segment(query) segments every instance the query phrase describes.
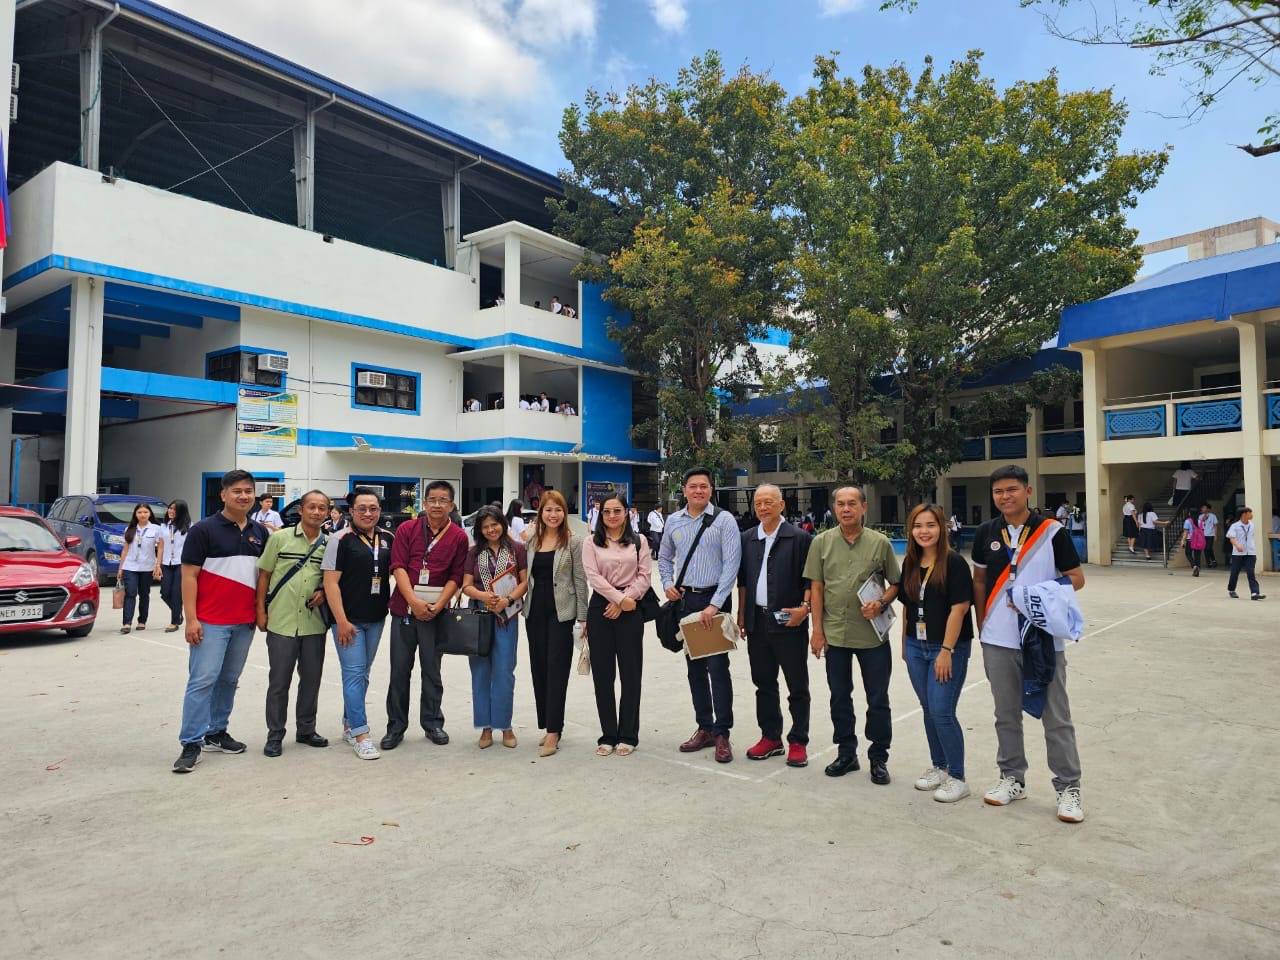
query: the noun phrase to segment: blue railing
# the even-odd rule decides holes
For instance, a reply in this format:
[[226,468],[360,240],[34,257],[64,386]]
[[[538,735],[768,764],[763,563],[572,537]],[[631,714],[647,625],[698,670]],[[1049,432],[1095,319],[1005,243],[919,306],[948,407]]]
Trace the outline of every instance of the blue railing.
[[986,452],[986,441],[984,437],[974,437],[963,440],[961,457],[962,461],[979,461],[987,459]]
[[1241,430],[1242,412],[1241,399],[1237,397],[1224,399],[1182,403],[1175,404],[1176,435],[1180,435],[1214,432],[1229,432]]
[[1273,429],[1280,428],[1280,393],[1267,395],[1267,429]]
[[1165,407],[1161,405],[1105,411],[1105,436],[1107,440],[1140,437],[1160,437],[1166,435],[1167,429]]
[[1026,433],[1021,434],[999,435],[990,437],[991,460],[1001,460],[1025,458],[1027,454],[1027,444]]
[[1084,430],[1064,430],[1045,433],[1041,435],[1041,451],[1043,456],[1058,456],[1083,454],[1084,450]]

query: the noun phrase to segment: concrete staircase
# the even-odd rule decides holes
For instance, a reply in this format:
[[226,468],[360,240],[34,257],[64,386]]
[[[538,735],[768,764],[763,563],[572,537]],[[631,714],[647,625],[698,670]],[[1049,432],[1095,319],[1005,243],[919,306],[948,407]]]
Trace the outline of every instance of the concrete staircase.
[[[1239,462],[1234,460],[1192,462],[1191,467],[1200,475],[1190,492],[1178,497],[1171,506],[1168,501],[1175,496],[1172,478],[1162,491],[1149,497],[1160,520],[1169,522],[1169,526],[1157,528],[1165,539],[1169,567],[1187,567],[1187,560],[1179,546],[1182,534],[1182,519],[1189,508],[1207,501],[1212,505],[1220,521],[1218,550],[1221,554],[1222,527],[1222,506],[1225,495],[1237,487],[1241,479]],[[1127,541],[1123,536],[1117,536],[1112,549],[1112,564],[1116,566],[1150,567],[1164,564],[1164,552],[1152,551],[1152,559],[1147,561],[1140,546],[1135,546],[1136,554],[1130,554]],[[1145,499],[1139,495],[1137,502],[1140,509]]]

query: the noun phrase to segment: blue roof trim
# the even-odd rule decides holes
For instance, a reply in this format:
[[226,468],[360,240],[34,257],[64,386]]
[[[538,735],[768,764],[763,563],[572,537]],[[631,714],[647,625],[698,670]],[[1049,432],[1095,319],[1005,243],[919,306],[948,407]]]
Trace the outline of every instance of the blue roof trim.
[[1068,307],[1063,311],[1058,342],[1062,346],[1088,340],[1206,320],[1222,321],[1239,314],[1280,306],[1280,243],[1174,265],[1097,300]]
[[497,167],[506,169],[545,186],[549,190],[562,193],[564,188],[558,177],[352,88],[237,38],[147,0],[120,0],[121,8],[136,16],[148,19],[309,86],[418,131],[459,151],[482,158]]

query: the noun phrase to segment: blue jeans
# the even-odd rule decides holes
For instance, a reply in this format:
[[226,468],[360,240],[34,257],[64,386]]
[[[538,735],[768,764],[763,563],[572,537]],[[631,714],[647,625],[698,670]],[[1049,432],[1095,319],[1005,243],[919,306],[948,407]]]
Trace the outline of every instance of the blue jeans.
[[513,618],[505,624],[495,624],[493,647],[488,657],[470,657],[473,704],[473,722],[476,729],[511,729],[518,643],[518,618]]
[[929,642],[921,643],[911,636],[907,641],[906,663],[910,679],[922,709],[924,725],[933,766],[947,772],[956,779],[964,780],[964,745],[963,730],[956,717],[958,700],[965,681],[972,643],[960,644],[952,654],[952,676],[946,683],[938,683],[934,671],[934,663],[938,655],[939,644]]
[[350,645],[344,646],[338,642],[336,625],[332,628],[336,651],[341,670],[344,712],[342,725],[355,737],[370,732],[366,710],[366,699],[371,667],[375,658],[385,624],[384,620],[373,623],[353,623],[355,635]]
[[153,571],[143,571],[121,570],[121,579],[125,589],[125,599],[122,620],[124,626],[130,626],[134,618],[135,604],[137,605],[139,624],[145,625],[148,619],[151,588],[153,583]]
[[180,740],[183,744],[201,743],[206,734],[226,731],[233,704],[238,681],[246,661],[255,630],[255,624],[220,625],[201,623],[204,638],[200,644],[189,646],[189,677],[184,696]]

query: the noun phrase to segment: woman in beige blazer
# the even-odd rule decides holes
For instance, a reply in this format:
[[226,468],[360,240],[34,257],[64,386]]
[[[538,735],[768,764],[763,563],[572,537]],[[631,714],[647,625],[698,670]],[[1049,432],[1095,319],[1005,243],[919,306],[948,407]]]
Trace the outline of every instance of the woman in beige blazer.
[[559,491],[549,490],[543,493],[527,552],[528,576],[528,600],[524,607],[538,725],[547,732],[540,742],[540,756],[547,757],[557,752],[563,729],[566,694],[574,652],[573,626],[576,621],[585,636],[588,599],[588,589],[582,561],[582,540],[569,531],[567,505]]

